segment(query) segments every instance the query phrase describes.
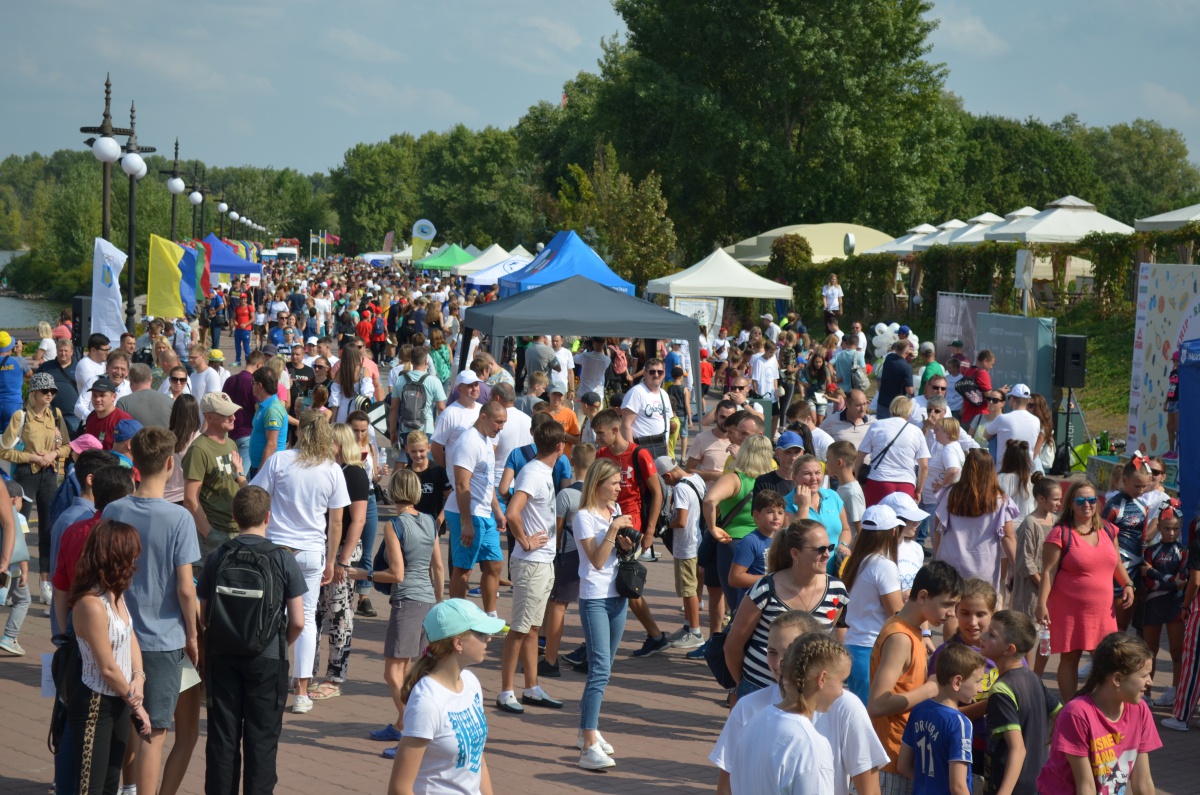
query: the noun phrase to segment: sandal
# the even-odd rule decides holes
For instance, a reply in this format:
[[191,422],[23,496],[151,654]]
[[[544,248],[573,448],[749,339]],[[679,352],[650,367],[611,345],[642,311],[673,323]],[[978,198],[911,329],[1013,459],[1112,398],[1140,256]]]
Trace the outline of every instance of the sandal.
[[324,700],[340,696],[342,694],[340,685],[332,682],[323,682],[309,692],[309,697],[314,700]]

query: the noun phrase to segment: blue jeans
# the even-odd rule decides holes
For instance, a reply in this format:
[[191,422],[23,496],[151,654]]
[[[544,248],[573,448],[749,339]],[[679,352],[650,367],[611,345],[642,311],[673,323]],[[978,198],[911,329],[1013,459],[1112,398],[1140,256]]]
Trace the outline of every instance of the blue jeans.
[[240,363],[245,361],[250,352],[251,334],[251,330],[235,329],[234,333],[235,351],[235,362]]
[[[369,573],[373,573],[373,563],[375,543],[378,524],[378,516],[377,499],[373,490],[368,497],[365,524],[361,536],[361,540],[363,552],[361,560],[355,565],[358,567],[364,569]],[[367,580],[356,582],[355,591],[358,595],[363,596],[370,594],[373,589],[373,584]]]
[[242,463],[242,475],[247,477],[250,469],[250,436],[248,436],[233,440],[238,450]]
[[623,634],[626,618],[628,600],[622,597],[611,597],[602,599],[579,599],[578,608],[588,654],[588,674],[581,701],[580,729],[596,731],[605,688],[609,682],[615,653]]
[[717,545],[717,572],[727,605],[731,615],[736,615],[737,607],[745,591],[729,585],[728,578],[733,559],[734,552],[741,539],[735,539],[727,543],[721,543]]
[[214,326],[210,326],[210,332],[212,343],[211,347],[215,350],[219,348],[221,332],[221,327]]
[[935,520],[934,514],[937,507],[936,501],[931,503],[919,502],[919,509],[930,514],[927,518],[920,523],[915,540],[923,546],[929,535],[930,530]]
[[846,688],[856,695],[865,705],[869,697],[870,667],[870,659],[873,647],[863,646],[847,645],[852,661],[851,675],[845,684]]

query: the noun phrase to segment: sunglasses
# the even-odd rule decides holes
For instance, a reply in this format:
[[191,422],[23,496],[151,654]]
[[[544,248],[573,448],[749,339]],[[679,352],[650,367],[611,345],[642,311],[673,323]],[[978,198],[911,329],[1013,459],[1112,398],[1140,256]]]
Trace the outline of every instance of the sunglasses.
[[1001,398],[987,398],[987,402],[992,403],[1003,403],[1005,399]]
[[747,389],[749,385],[735,385],[730,388],[735,391],[741,391]]
[[186,377],[181,378],[175,377],[170,377],[170,382],[178,384],[186,384],[188,380]]
[[314,369],[327,369],[327,365],[314,365]]
[[1152,475],[1161,477],[1166,475],[1166,471],[1159,469],[1151,469],[1150,471]]
[[664,375],[666,370],[659,369],[655,369],[653,370],[646,370],[646,375]]
[[1094,505],[1098,502],[1098,498],[1095,496],[1090,497],[1076,497],[1074,500],[1075,505],[1079,506],[1090,505]]
[[57,394],[58,390],[56,389],[46,389],[42,390],[37,390],[44,394],[50,395],[52,396]]
[[946,392],[948,387],[944,386],[930,386],[931,390],[937,392]]
[[828,544],[830,545],[825,545],[813,547],[801,547],[800,549],[813,552],[821,556],[833,554],[832,553],[836,550],[837,546],[836,544]]

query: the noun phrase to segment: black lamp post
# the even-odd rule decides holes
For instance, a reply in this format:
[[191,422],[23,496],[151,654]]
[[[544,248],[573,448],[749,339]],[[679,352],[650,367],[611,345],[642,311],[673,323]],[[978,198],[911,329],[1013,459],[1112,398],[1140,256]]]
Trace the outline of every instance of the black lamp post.
[[111,192],[112,164],[120,159],[121,147],[113,135],[131,135],[131,130],[113,127],[111,113],[111,81],[106,73],[105,92],[105,106],[101,125],[97,127],[81,127],[79,132],[100,137],[86,139],[84,143],[91,149],[95,157],[103,164],[102,213],[102,237],[109,241],[111,234]]
[[177,241],[177,204],[178,198],[186,189],[186,185],[180,176],[179,167],[179,142],[177,137],[175,142],[173,166],[171,170],[160,170],[159,174],[170,175],[167,184],[168,190],[172,196],[171,205],[171,241]]
[[131,102],[131,116],[129,138],[124,148],[125,156],[122,160],[122,169],[130,178],[129,198],[128,245],[126,268],[128,273],[127,283],[126,318],[127,331],[135,334],[135,307],[134,302],[135,284],[136,236],[136,187],[138,180],[146,175],[147,167],[140,153],[150,153],[157,150],[153,147],[143,147],[138,144],[136,133],[136,111],[135,104]]
[[219,218],[219,231],[218,236],[224,238],[224,220],[230,208],[225,199],[224,190],[222,190],[221,196],[218,198],[217,211]]
[[210,190],[204,182],[206,175],[206,166],[201,166],[201,172],[200,183],[196,189],[200,196],[200,226],[199,237],[205,236],[207,202],[204,200]]

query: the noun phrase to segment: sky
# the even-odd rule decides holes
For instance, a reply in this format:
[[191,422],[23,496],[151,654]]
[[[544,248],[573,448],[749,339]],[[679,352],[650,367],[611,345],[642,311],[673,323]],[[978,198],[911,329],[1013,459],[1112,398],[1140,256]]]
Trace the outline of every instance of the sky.
[[[101,123],[105,72],[113,77],[114,123],[126,126],[130,101],[136,100],[139,142],[168,152],[178,135],[183,159],[195,157],[214,165],[291,167],[307,173],[337,167],[347,149],[359,142],[381,140],[395,133],[446,129],[453,125],[510,127],[537,101],[559,102],[563,82],[582,70],[596,71],[601,39],[624,31],[608,0],[447,0],[419,3],[408,0],[233,0],[129,0],[117,5],[96,0],[40,0],[6,5],[5,68],[0,71],[0,156],[83,146],[77,128]],[[931,14],[940,20],[930,57],[949,66],[948,88],[962,97],[969,112],[1053,121],[1073,111],[1087,124],[1108,125],[1145,116],[1182,131],[1200,161],[1200,86],[1194,79],[1197,58],[1192,39],[1170,31],[1196,31],[1200,22],[1200,0],[1014,0],[996,5],[964,0],[938,0]]]

